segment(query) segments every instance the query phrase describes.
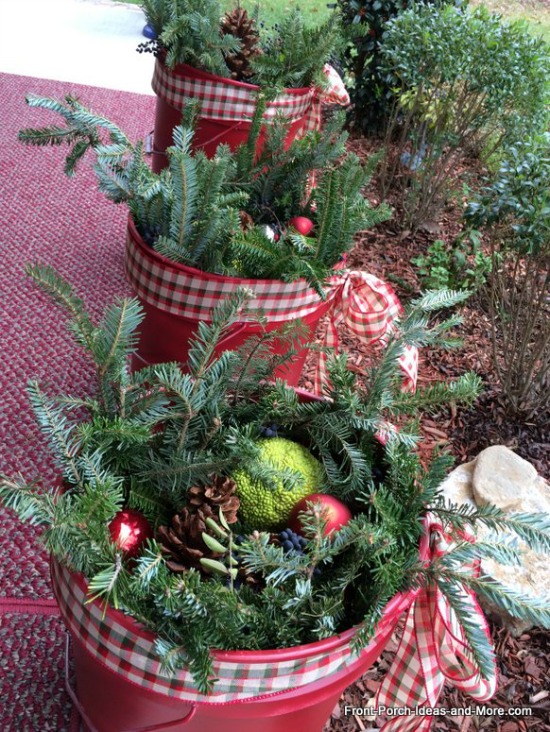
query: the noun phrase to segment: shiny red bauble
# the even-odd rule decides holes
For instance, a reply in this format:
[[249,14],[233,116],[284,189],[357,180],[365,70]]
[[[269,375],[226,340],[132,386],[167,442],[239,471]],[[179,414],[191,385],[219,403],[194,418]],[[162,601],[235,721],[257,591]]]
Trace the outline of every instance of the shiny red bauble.
[[314,223],[309,218],[301,216],[296,216],[289,220],[288,225],[304,236],[308,236],[312,231],[314,227]]
[[110,523],[109,530],[112,540],[122,552],[126,558],[134,558],[140,554],[143,544],[148,538],[152,538],[153,532],[150,524],[143,514],[136,510],[127,508],[118,512]]
[[302,525],[299,516],[300,513],[308,513],[311,509],[312,504],[320,505],[326,524],[324,534],[328,535],[333,532],[338,530],[352,518],[351,512],[343,503],[333,496],[327,494],[315,493],[306,496],[299,501],[293,508],[288,522],[289,528],[297,533],[302,534]]

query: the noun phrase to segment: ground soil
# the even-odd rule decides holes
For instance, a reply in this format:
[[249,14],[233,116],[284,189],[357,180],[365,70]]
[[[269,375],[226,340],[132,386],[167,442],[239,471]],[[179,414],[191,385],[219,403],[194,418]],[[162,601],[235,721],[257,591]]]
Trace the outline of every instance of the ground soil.
[[[419,384],[455,377],[469,370],[477,372],[484,381],[484,391],[474,407],[468,409],[454,408],[425,416],[421,423],[423,456],[427,457],[436,447],[448,450],[455,456],[457,464],[471,460],[485,447],[492,444],[505,444],[532,463],[544,477],[550,478],[550,422],[548,414],[540,414],[528,421],[511,415],[501,392],[493,367],[489,320],[482,291],[461,307],[463,323],[457,331],[464,343],[459,349],[449,352],[424,350],[421,357]],[[534,628],[516,639],[504,628],[495,624],[491,626],[499,671],[499,689],[494,699],[480,706],[486,708],[503,708],[507,714],[497,718],[489,713],[439,717],[434,720],[433,729],[470,732],[480,729],[498,732],[550,732],[550,632]],[[413,234],[402,230],[393,219],[359,236],[348,261],[350,268],[366,270],[390,282],[402,301],[407,301],[421,290],[416,268],[411,259],[425,252],[430,243],[439,238],[451,243],[460,231],[463,201],[460,195],[454,195],[427,228]],[[324,732],[351,732],[357,730],[378,730],[384,721],[345,713],[346,706],[363,708],[373,695],[390,664],[399,639],[398,631],[377,664],[357,683],[347,689]],[[348,352],[350,366],[360,374],[373,355],[341,330],[341,346]],[[447,685],[438,704],[446,709],[473,706],[471,700]],[[468,185],[475,186],[485,172],[477,160],[464,160],[463,170],[468,174]],[[368,156],[377,145],[373,141],[351,140],[351,146],[359,155]],[[512,707],[529,708],[531,716],[514,717],[507,712]],[[376,202],[376,188],[374,184],[368,196]],[[460,181],[456,179],[456,190],[462,190]]]

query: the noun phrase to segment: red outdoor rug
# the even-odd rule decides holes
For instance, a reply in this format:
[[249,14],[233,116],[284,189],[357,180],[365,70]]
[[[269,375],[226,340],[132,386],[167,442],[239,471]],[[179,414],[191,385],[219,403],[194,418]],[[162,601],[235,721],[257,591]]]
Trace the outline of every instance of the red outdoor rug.
[[[71,281],[92,312],[98,316],[113,297],[130,295],[123,273],[126,210],[107,201],[97,190],[90,160],[84,163],[74,179],[66,179],[62,165],[67,148],[32,149],[17,142],[18,129],[60,122],[55,116],[26,107],[24,99],[27,92],[58,98],[69,93],[77,96],[82,103],[119,124],[133,141],[142,138],[153,129],[155,101],[153,97],[0,73],[1,122],[0,129],[0,472],[10,475],[20,471],[27,479],[41,474],[46,482],[54,479],[55,471],[31,412],[25,389],[29,379],[36,379],[53,393],[82,393],[91,375],[89,364],[73,345],[65,327],[66,317],[34,287],[23,271],[27,262],[40,262],[55,266],[61,274]],[[0,508],[0,732],[71,732],[77,728],[71,718],[71,703],[64,689],[65,633],[62,623],[54,614],[47,559],[38,539],[37,530],[20,524],[13,515]]]

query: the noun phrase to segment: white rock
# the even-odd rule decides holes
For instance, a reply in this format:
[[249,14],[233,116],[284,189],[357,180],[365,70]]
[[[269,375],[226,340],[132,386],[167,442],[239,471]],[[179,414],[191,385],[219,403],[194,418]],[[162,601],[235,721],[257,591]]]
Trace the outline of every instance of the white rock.
[[475,508],[476,504],[473,498],[472,487],[472,482],[475,465],[475,460],[468,463],[464,463],[453,470],[447,477],[440,487],[443,494],[448,502],[459,505],[467,504]]
[[[479,505],[494,504],[507,513],[515,512],[550,513],[550,485],[538,474],[533,466],[504,446],[493,446],[481,452],[474,461],[457,467],[447,478],[441,486],[442,492],[446,500],[455,504]],[[482,560],[482,572],[520,593],[544,600],[550,604],[550,557],[533,552],[524,542],[517,541],[521,556],[521,566],[502,565],[492,560]],[[529,622],[504,614],[495,607],[482,602],[485,611],[498,616],[502,623],[516,636],[533,626]],[[479,525],[476,532],[479,539],[491,532]]]
[[488,448],[481,452],[476,459],[472,486],[474,499],[478,505],[493,504],[505,511],[513,511],[528,510],[525,506],[538,475],[536,469],[528,462],[504,446],[497,445]]

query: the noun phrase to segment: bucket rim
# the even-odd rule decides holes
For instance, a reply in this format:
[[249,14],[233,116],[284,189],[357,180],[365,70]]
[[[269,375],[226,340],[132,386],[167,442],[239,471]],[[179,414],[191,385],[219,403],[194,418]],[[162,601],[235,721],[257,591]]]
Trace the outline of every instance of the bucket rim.
[[[211,654],[218,661],[250,664],[276,662],[299,659],[311,656],[317,653],[333,650],[349,643],[353,637],[360,629],[360,624],[327,638],[309,643],[277,649],[253,650],[228,650],[212,649]],[[411,604],[420,592],[420,586],[396,593],[387,603],[376,629],[382,629],[402,614]],[[106,617],[110,617],[129,631],[151,642],[155,640],[156,634],[148,630],[132,616],[94,599],[91,604],[100,606]],[[62,565],[52,554],[50,558],[52,582],[56,599],[61,607],[54,577],[54,567],[67,572],[83,593],[87,594],[87,580],[83,574],[74,572]],[[429,555],[429,536],[425,530],[420,540],[419,551],[419,559],[426,560]]]
[[[144,256],[158,263],[158,265],[176,272],[180,272],[198,279],[231,284],[237,286],[261,286],[266,287],[275,286],[301,287],[316,292],[303,278],[289,282],[282,280],[244,278],[210,272],[177,262],[158,252],[151,246],[147,244],[137,230],[133,217],[129,213],[128,218],[128,233],[132,242]],[[337,263],[333,268],[336,274],[346,266],[346,257],[343,261]]]
[[[261,86],[252,83],[239,81],[211,73],[197,68],[191,65],[183,63],[178,63],[172,68],[166,65],[165,61],[166,53],[164,50],[157,56],[156,61],[169,74],[179,77],[196,78],[207,81],[211,81],[254,93],[260,92]],[[314,93],[314,86],[308,86],[306,87],[284,87],[281,92],[283,95],[298,96],[306,96]]]

